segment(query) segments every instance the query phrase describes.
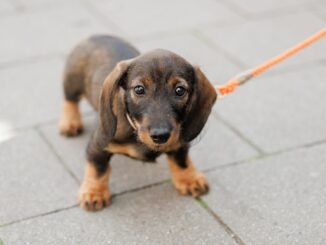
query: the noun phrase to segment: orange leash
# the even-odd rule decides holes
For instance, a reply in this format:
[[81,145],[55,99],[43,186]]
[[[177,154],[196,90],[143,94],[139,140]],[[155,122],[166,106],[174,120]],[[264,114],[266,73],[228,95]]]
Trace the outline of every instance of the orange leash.
[[326,35],[326,28],[324,28],[315,34],[293,47],[289,49],[283,53],[267,61],[261,65],[255,68],[245,72],[235,77],[227,82],[226,84],[215,87],[218,94],[218,99],[232,92],[237,88],[252,78],[258,75],[274,65],[277,64],[305,48],[309,45],[317,41]]

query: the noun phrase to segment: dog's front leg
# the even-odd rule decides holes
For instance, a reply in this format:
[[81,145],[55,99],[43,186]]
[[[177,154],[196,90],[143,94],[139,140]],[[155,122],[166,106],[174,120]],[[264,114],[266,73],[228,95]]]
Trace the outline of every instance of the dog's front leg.
[[194,167],[190,158],[188,154],[188,148],[181,148],[177,151],[173,152],[167,154],[168,164],[171,171],[172,181],[175,187],[181,194],[186,195],[191,195],[195,197],[199,196],[208,192],[209,188],[206,177]]
[[88,161],[87,165],[85,169],[84,177],[78,196],[78,200],[81,207],[89,211],[94,211],[99,210],[108,205],[110,200],[110,192],[108,183],[111,170],[111,166],[109,165],[109,161],[113,153],[110,153],[105,150],[98,150],[98,144],[92,142],[91,139],[87,152],[88,157]]

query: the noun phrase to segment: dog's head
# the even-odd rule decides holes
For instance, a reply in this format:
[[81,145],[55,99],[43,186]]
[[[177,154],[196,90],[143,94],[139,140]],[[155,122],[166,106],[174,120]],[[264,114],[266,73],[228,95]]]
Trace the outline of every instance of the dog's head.
[[125,113],[132,127],[134,127],[139,140],[153,150],[162,151],[170,151],[173,147],[192,140],[200,133],[206,122],[216,98],[216,93],[213,87],[198,67],[194,67],[181,57],[171,52],[163,50],[157,50],[141,55],[133,59],[119,62],[104,83],[101,96],[100,111],[102,126],[111,139],[116,131],[117,125],[118,96],[123,96],[123,100],[125,104]]

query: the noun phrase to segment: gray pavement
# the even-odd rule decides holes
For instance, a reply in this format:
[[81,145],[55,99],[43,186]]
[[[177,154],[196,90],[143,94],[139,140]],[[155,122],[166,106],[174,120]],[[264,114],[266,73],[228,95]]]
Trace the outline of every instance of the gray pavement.
[[96,122],[96,115],[87,103],[81,104],[86,133],[79,137],[67,139],[58,135],[57,125],[62,103],[62,71],[66,55],[76,43],[94,33],[110,33],[126,38],[142,51],[164,48],[177,52],[193,63],[201,66],[213,84],[221,84],[234,75],[260,63],[326,26],[326,0],[252,0],[248,1],[234,0],[170,0],[162,1],[140,0],[131,1],[81,0],[0,0],[0,244],[259,244],[326,244],[326,68],[326,38],[294,57],[257,78],[216,104],[206,127],[191,149],[191,154],[196,166],[206,173],[211,186],[210,194],[198,199],[181,196],[173,189],[164,155],[155,165],[138,162],[122,156],[115,156],[112,161],[113,170],[110,184],[114,197],[110,207],[95,213],[88,213],[76,207],[76,195],[85,165],[85,147]]

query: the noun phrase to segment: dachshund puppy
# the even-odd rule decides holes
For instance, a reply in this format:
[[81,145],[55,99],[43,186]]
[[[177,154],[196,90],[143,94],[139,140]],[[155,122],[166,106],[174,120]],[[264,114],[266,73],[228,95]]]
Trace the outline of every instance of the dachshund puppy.
[[155,50],[141,55],[133,46],[118,38],[110,36],[94,36],[80,44],[73,50],[67,61],[64,76],[64,93],[65,97],[62,116],[59,125],[60,133],[67,136],[75,136],[82,132],[83,126],[79,110],[78,103],[83,96],[87,98],[92,106],[99,112],[99,120],[98,125],[89,142],[87,149],[87,164],[83,181],[79,194],[79,203],[82,208],[93,211],[100,209],[109,204],[110,196],[108,182],[111,168],[109,162],[113,154],[123,154],[136,159],[152,162],[161,154],[165,152],[172,177],[172,181],[176,189],[182,194],[196,197],[207,192],[208,188],[207,180],[203,174],[196,170],[188,154],[190,142],[200,133],[206,122],[216,98],[216,93],[214,88],[198,67],[194,67],[181,57],[171,52],[164,50]]

